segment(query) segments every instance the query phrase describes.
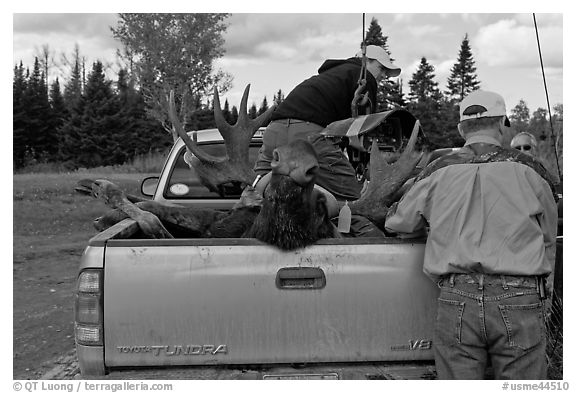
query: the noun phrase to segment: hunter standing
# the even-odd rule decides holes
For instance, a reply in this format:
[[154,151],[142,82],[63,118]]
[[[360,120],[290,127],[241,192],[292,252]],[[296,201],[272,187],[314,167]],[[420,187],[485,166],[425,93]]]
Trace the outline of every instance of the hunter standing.
[[[320,167],[318,173],[316,183],[330,192],[339,200],[354,200],[359,198],[362,184],[357,181],[354,169],[340,148],[339,141],[321,134],[325,127],[332,122],[352,117],[351,104],[357,90],[362,68],[362,51],[353,58],[339,60],[330,59],[325,61],[318,70],[318,74],[304,81],[293,89],[275,111],[263,137],[263,144],[254,168],[257,174],[264,175],[270,172],[274,148],[285,145],[296,139],[304,139],[312,143],[318,155]],[[377,85],[379,81],[387,76],[397,77],[402,70],[392,63],[386,51],[379,46],[369,45],[366,49],[366,89],[369,99],[368,105],[372,114],[375,110]]]
[[495,379],[546,379],[545,278],[553,271],[557,222],[556,202],[547,173],[537,161],[517,150],[501,147],[504,127],[509,126],[504,100],[496,93],[478,90],[468,95],[460,104],[459,132],[466,141],[464,146],[457,154],[442,157],[430,164],[418,177],[415,184],[387,214],[386,229],[399,233],[410,233],[428,230],[423,271],[440,286],[434,342],[436,367],[439,379],[484,379],[487,365],[491,364]]

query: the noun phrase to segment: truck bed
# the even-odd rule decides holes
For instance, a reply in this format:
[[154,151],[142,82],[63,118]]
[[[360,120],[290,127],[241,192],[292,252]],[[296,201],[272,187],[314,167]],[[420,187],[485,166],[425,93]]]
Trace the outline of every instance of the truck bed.
[[[147,368],[146,375],[156,375],[168,367],[170,372],[197,373],[204,367],[209,379],[229,378],[233,375],[257,379],[282,374],[296,377],[299,372],[292,365],[307,365],[300,373],[328,376],[329,370],[346,369],[348,373],[379,378],[401,376],[400,369],[412,370],[405,375],[430,375],[429,366],[433,358],[432,341],[437,292],[437,288],[422,272],[424,240],[403,240],[394,238],[328,239],[301,250],[286,252],[252,239],[115,239],[115,234],[130,233],[132,224],[128,220],[91,239],[89,251],[83,259],[83,267],[94,267],[91,258],[102,264],[105,290],[103,309],[105,333],[102,354],[93,357],[95,362],[103,362],[107,371]],[[339,377],[343,375],[341,370],[333,372]],[[124,371],[121,378],[130,374]]]

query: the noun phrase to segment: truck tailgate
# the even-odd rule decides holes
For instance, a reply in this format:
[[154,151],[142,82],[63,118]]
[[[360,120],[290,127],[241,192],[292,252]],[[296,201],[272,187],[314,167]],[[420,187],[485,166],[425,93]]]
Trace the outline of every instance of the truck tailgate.
[[426,360],[434,358],[431,350],[437,288],[422,272],[424,242],[405,242],[395,239],[368,239],[328,240],[299,251],[284,252],[250,239],[188,240],[109,240],[105,250],[104,289],[105,362],[107,367],[230,364],[258,364]]

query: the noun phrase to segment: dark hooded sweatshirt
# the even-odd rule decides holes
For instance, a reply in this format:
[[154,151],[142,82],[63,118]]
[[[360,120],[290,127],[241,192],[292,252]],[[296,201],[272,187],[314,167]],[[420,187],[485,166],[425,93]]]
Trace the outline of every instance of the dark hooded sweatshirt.
[[[324,127],[332,122],[352,117],[351,104],[356,90],[361,69],[361,58],[351,58],[344,60],[326,60],[318,70],[318,74],[304,81],[293,89],[273,113],[272,120],[287,119],[297,119],[315,123]],[[371,103],[371,113],[373,113],[376,101],[377,82],[371,72],[366,72],[367,86]]]

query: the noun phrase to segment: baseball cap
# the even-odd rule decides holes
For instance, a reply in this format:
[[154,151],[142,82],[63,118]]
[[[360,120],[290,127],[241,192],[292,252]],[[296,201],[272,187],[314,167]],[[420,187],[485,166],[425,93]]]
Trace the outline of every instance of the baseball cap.
[[511,139],[510,146],[513,148],[517,149],[522,145],[529,145],[533,147],[531,148],[535,148],[539,145],[538,144],[535,137],[531,134],[527,132],[520,132]]
[[[374,45],[368,45],[366,48],[366,57],[377,61],[391,72],[388,74],[393,77],[397,77],[401,73],[401,69],[393,64],[388,54],[382,47]],[[356,54],[356,57],[362,58],[362,50]]]
[[[460,121],[489,117],[506,116],[506,107],[503,97],[496,93],[482,90],[475,90],[465,97],[460,104]],[[506,126],[510,126],[508,118],[506,118]]]

